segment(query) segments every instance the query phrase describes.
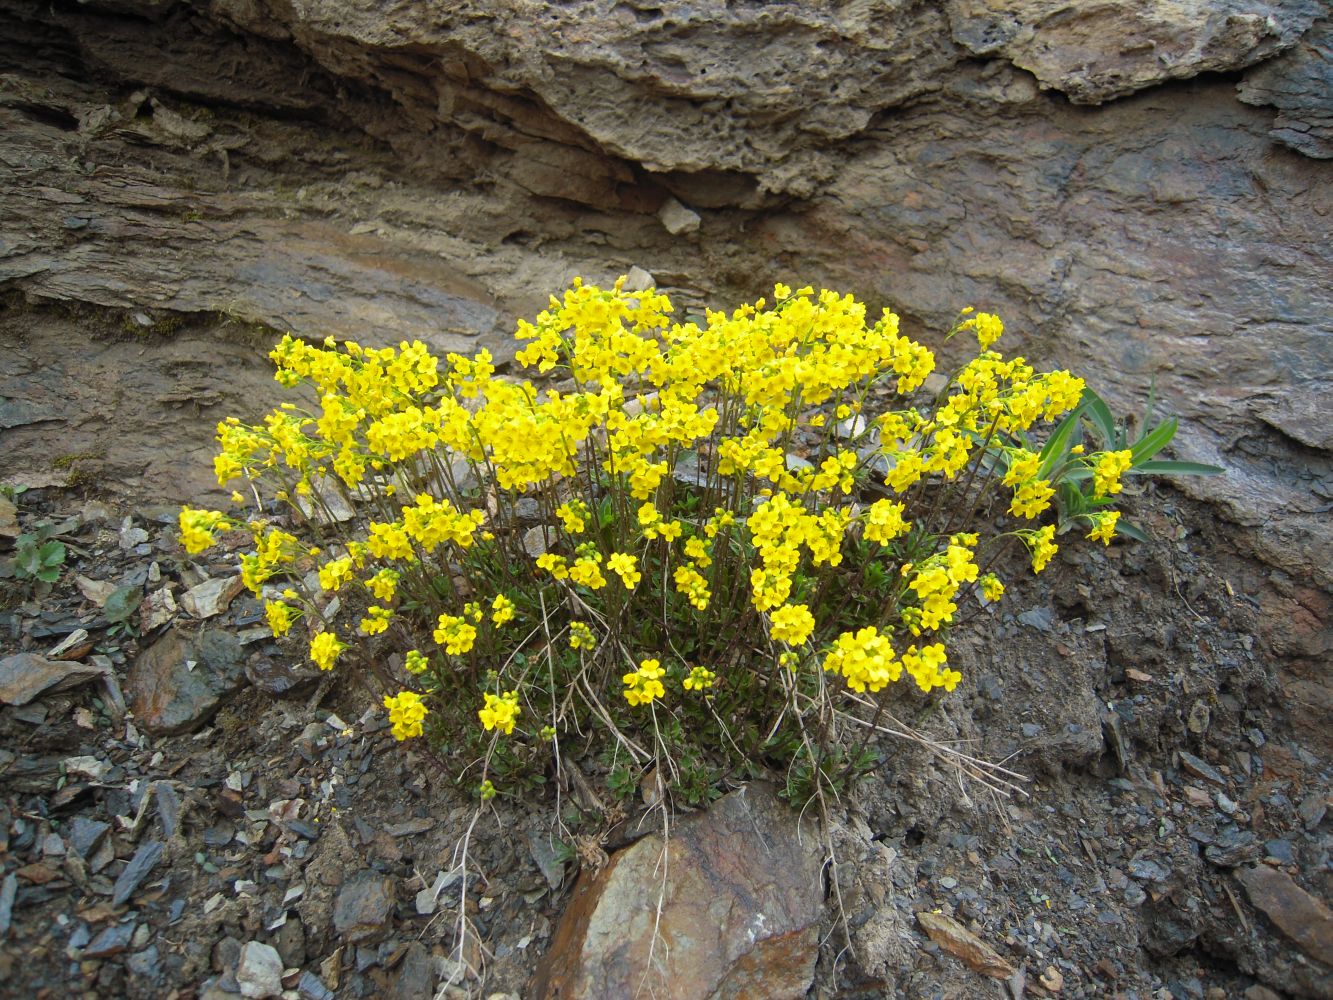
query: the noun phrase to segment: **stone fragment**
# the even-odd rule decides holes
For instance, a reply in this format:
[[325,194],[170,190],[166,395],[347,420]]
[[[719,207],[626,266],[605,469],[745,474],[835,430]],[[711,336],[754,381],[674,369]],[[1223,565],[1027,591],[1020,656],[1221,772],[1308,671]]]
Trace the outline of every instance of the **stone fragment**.
[[119,535],[119,545],[123,551],[132,551],[139,545],[146,543],[150,539],[147,531],[134,525],[132,517],[127,516],[122,523]]
[[313,484],[320,497],[318,502],[312,497],[302,495],[297,497],[295,502],[298,509],[304,517],[320,525],[343,523],[350,520],[356,516],[356,511],[335,484],[328,480],[318,480]]
[[143,599],[139,607],[140,617],[140,628],[143,633],[148,633],[171,621],[178,610],[174,597],[169,587],[163,587],[147,594]]
[[192,731],[204,724],[218,708],[224,698],[238,689],[244,681],[240,647],[234,636],[219,630],[206,631],[194,637],[173,628],[137,657],[126,679],[128,702],[139,725],[152,735],[173,735]]
[[645,291],[656,287],[656,282],[653,274],[636,265],[629,269],[622,287],[624,291],[631,292]]
[[1237,878],[1245,888],[1252,904],[1267,915],[1277,928],[1310,957],[1320,962],[1327,962],[1333,954],[1333,912],[1320,900],[1304,891],[1285,872],[1263,865],[1237,872]]
[[76,660],[87,654],[92,648],[92,644],[89,640],[89,632],[85,629],[79,628],[70,633],[46,654],[49,659],[58,660]]
[[658,218],[669,233],[674,236],[683,235],[695,232],[700,228],[701,218],[698,214],[685,206],[673,197],[669,197],[663,204],[658,213]]
[[383,929],[388,919],[393,902],[393,884],[391,880],[372,871],[366,870],[351,876],[340,889],[334,905],[333,916],[335,930],[349,942],[354,943],[372,938]]
[[421,998],[434,996],[435,988],[435,975],[434,964],[430,954],[425,947],[414,940],[406,948],[391,986],[386,995],[387,1000],[417,1000]]
[[930,938],[944,950],[958,958],[974,971],[993,978],[1007,979],[1014,974],[1014,967],[977,936],[947,915],[924,911],[917,914],[917,920]]
[[1258,846],[1256,836],[1250,831],[1231,826],[1220,832],[1213,842],[1204,848],[1204,855],[1207,860],[1218,866],[1231,868],[1254,861],[1258,855]]
[[300,968],[306,961],[306,937],[304,925],[298,916],[290,915],[278,929],[273,939],[273,945],[280,957],[284,968]]
[[110,828],[109,824],[82,816],[76,816],[72,821],[67,831],[69,844],[79,856],[86,857],[94,851]]
[[91,603],[100,608],[105,606],[110,597],[118,588],[116,584],[109,581],[94,580],[84,576],[76,574],[74,578],[77,587],[84,597]]
[[51,660],[37,654],[24,652],[0,659],[0,702],[18,706],[25,705],[44,692],[63,690],[102,674],[102,668],[94,664],[85,664],[70,660]]
[[125,868],[117,878],[112,891],[112,906],[119,906],[126,902],[161,859],[164,851],[164,844],[160,841],[152,840],[140,846]]
[[[1333,55],[1333,20],[1324,17],[1290,50],[1251,69],[1237,87],[1237,97],[1246,104],[1270,105],[1278,109],[1270,135],[1309,157],[1323,159],[1333,158]],[[1326,413],[1319,415],[1317,406],[1311,404],[1309,426],[1313,434],[1300,439],[1311,447],[1329,449],[1330,435]]]
[[335,994],[327,988],[321,979],[310,971],[305,971],[301,975],[297,985],[297,990],[301,1000],[335,1000]]
[[242,945],[235,975],[242,996],[249,998],[266,998],[280,996],[282,992],[281,980],[283,969],[282,961],[276,949],[269,945],[254,940]]
[[1294,4],[1278,16],[1268,3],[1259,8],[1242,0],[1215,0],[1205,5],[1177,0],[1115,4],[1105,7],[1071,8],[1061,0],[948,0],[947,9],[954,40],[976,55],[1000,57],[1033,74],[1043,88],[1060,90],[1073,104],[1098,104],[1171,79],[1192,77],[1202,73],[1242,69],[1287,48],[1314,19],[1313,9]]
[[17,517],[17,511],[15,503],[7,497],[0,495],[0,537],[15,539],[22,532]]
[[232,601],[244,588],[241,575],[226,577],[214,577],[191,588],[184,594],[181,602],[187,612],[197,619],[204,619],[218,615],[225,611]]
[[6,937],[11,923],[13,906],[17,890],[17,875],[11,871],[0,884],[0,941]]
[[[527,996],[550,997],[668,995],[675,999],[757,996],[774,999],[804,997],[812,980],[822,903],[821,856],[818,837],[764,785],[753,784],[725,796],[705,812],[680,821],[665,844],[659,835],[647,836],[614,856],[598,874],[582,874]],[[661,872],[669,873],[664,887]]]
[[[289,656],[269,656],[257,651],[245,660],[244,673],[250,683],[261,690],[274,695],[294,695],[314,683],[321,674],[307,659],[299,659]],[[264,638],[270,633],[265,628]]]
[[125,923],[117,924],[107,928],[94,937],[84,950],[83,958],[104,958],[125,951],[130,945],[136,926],[133,920]]
[[1215,767],[1198,757],[1181,749],[1179,755],[1182,767],[1189,773],[1196,777],[1219,786],[1225,785],[1225,778]]

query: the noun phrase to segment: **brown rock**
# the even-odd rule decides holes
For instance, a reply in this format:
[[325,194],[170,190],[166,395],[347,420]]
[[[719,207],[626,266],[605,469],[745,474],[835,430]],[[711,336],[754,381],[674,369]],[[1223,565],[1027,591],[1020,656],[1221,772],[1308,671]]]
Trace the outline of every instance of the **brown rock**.
[[368,870],[352,875],[338,892],[333,911],[334,929],[350,943],[369,939],[381,933],[386,925],[394,902],[393,881]]
[[239,688],[244,681],[240,648],[234,636],[219,630],[205,631],[194,637],[174,628],[138,656],[126,677],[126,690],[129,706],[144,729],[153,734],[172,735],[191,731],[203,725],[219,707],[225,697]]
[[705,813],[682,820],[671,830],[664,853],[662,837],[649,835],[614,856],[600,874],[582,874],[533,982],[531,995],[538,998],[627,997],[654,992],[678,1000],[713,997],[771,999],[804,997],[812,979],[822,901],[820,841],[814,829],[799,827],[795,814],[765,786],[756,784],[728,794]]
[[187,612],[196,618],[204,619],[218,615],[225,611],[232,601],[244,588],[241,575],[228,577],[216,577],[190,588],[183,597],[182,604]]
[[1006,979],[1014,974],[1014,967],[986,943],[949,916],[926,911],[917,914],[917,920],[930,938],[943,949],[958,958],[974,971],[993,978]]
[[1327,962],[1333,955],[1333,914],[1323,902],[1305,892],[1285,872],[1262,865],[1237,872],[1237,876],[1255,907],[1264,912],[1279,930],[1312,958],[1320,962]]
[[104,669],[97,665],[79,663],[71,660],[50,660],[35,653],[19,653],[0,659],[0,702],[12,705],[25,705],[47,690],[62,690],[102,674]]
[[1001,55],[1034,74],[1044,87],[1058,89],[1076,104],[1096,104],[1168,80],[1195,76],[1202,72],[1231,70],[1249,66],[1292,45],[1318,14],[1317,5],[1301,0],[1268,4],[1261,10],[1243,0],[1213,0],[1205,5],[1192,0],[1153,0],[1072,7],[1064,0],[949,0],[947,5],[954,38],[977,55]]

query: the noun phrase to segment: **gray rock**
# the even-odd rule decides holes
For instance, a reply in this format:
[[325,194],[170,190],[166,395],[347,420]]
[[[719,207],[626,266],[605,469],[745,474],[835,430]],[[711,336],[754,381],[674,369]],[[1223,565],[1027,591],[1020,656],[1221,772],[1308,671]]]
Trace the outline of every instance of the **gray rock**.
[[44,692],[62,690],[103,674],[101,666],[74,661],[50,660],[35,653],[19,653],[0,659],[0,702],[18,706],[25,705]]
[[277,930],[273,938],[273,945],[280,956],[284,967],[289,968],[298,968],[304,965],[306,957],[306,935],[303,923],[297,915],[290,913],[287,919]]
[[1193,754],[1180,750],[1179,755],[1181,764],[1186,771],[1194,776],[1219,786],[1225,785],[1225,777],[1214,767]]
[[251,941],[244,944],[241,948],[235,977],[243,997],[251,998],[267,998],[281,995],[283,964],[278,952],[270,945],[255,941]]
[[305,971],[301,975],[297,985],[298,994],[301,1000],[335,1000],[335,994],[325,986],[324,982],[317,976],[309,971]]
[[104,958],[123,952],[130,946],[136,927],[133,920],[106,928],[93,938],[83,952],[84,958]]
[[0,884],[0,940],[7,935],[12,919],[12,913],[17,891],[17,875],[11,871]]
[[82,816],[76,816],[69,825],[67,832],[69,843],[75,852],[82,857],[88,857],[97,847],[110,828],[109,824]]
[[125,962],[127,970],[137,976],[156,981],[161,975],[159,949],[154,945],[147,948],[128,957]]
[[116,880],[112,895],[112,906],[119,906],[126,902],[161,859],[164,851],[164,844],[160,841],[152,840],[141,845]]
[[425,947],[414,940],[406,948],[387,996],[388,1000],[416,1000],[434,996],[435,988],[435,975],[434,964],[430,954]]
[[393,903],[393,880],[367,870],[354,874],[346,881],[336,897],[333,913],[335,931],[349,942],[365,941],[377,935],[385,928]]
[[674,198],[668,198],[658,212],[658,218],[669,233],[674,236],[684,235],[698,231],[701,223],[701,217],[694,211],[686,207]]
[[241,648],[233,634],[219,630],[207,630],[194,637],[174,628],[138,655],[129,672],[125,686],[129,705],[142,728],[154,735],[172,735],[190,732],[202,726],[220,706],[225,698],[236,691],[244,682]]

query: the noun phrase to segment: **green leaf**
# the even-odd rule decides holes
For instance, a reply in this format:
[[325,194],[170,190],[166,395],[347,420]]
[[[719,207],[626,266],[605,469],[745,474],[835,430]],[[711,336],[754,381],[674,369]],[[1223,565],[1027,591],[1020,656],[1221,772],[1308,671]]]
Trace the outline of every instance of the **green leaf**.
[[55,541],[49,541],[42,545],[38,552],[43,567],[58,567],[64,563],[66,556],[66,548],[62,543]]
[[1117,534],[1122,535],[1137,541],[1146,543],[1150,541],[1150,537],[1141,529],[1135,525],[1120,518],[1117,522],[1115,528]]
[[128,620],[141,604],[142,596],[140,588],[132,586],[122,586],[111,593],[103,609],[109,622],[118,623]]
[[1226,470],[1221,467],[1200,463],[1170,460],[1150,460],[1135,465],[1128,471],[1135,474],[1158,475],[1170,476],[1175,475],[1195,475],[1208,476],[1224,474]]
[[1131,446],[1131,463],[1136,464],[1149,459],[1167,445],[1175,435],[1178,426],[1175,418],[1169,418],[1147,433]]
[[1119,436],[1115,421],[1107,404],[1092,389],[1085,389],[1080,405],[1084,409],[1087,416],[1101,436],[1103,447],[1109,449],[1114,447],[1118,440]]
[[1080,402],[1078,406],[1061,420],[1039,454],[1040,461],[1037,478],[1046,479],[1067,451],[1071,437],[1077,427],[1084,403]]

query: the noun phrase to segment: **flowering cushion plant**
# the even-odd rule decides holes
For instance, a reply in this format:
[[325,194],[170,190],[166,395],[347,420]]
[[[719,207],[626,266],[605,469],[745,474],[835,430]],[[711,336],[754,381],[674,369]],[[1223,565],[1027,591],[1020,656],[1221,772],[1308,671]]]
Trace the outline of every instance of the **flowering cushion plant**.
[[[183,509],[180,537],[191,554],[209,547],[220,530],[246,527],[254,546],[240,558],[244,583],[265,602],[274,635],[305,629],[311,659],[324,671],[376,635],[400,647],[408,686],[385,700],[397,739],[426,736],[445,748],[481,755],[483,793],[494,796],[495,762],[532,763],[562,734],[595,730],[640,765],[681,757],[711,761],[715,772],[803,756],[817,770],[839,736],[827,720],[865,695],[881,700],[905,676],[919,692],[952,691],[963,677],[948,656],[950,626],[1004,594],[1002,553],[1017,546],[1040,573],[1057,553],[1056,534],[1078,525],[1108,545],[1120,526],[1110,500],[1167,439],[1085,452],[1080,435],[1091,407],[1096,431],[1105,406],[1069,371],[1042,372],[992,349],[1004,330],[997,316],[965,310],[952,332],[974,333],[978,350],[923,407],[921,389],[936,367],[933,352],[903,335],[892,311],[871,320],[852,296],[777,285],[772,299],[678,323],[666,295],[576,283],[531,322],[519,322],[517,364],[545,383],[498,375],[490,355],[433,357],[420,342],[381,349],[284,337],[272,353],[283,387],[307,387],[306,403],[286,402],[257,425],[223,421],[214,471],[248,513]],[[361,513],[349,522],[334,516],[334,496]]]

